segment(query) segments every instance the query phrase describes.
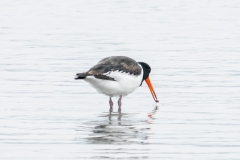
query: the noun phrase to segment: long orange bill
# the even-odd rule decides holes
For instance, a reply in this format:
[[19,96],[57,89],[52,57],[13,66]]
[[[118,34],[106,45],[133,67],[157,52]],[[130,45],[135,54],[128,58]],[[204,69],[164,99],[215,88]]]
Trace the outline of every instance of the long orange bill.
[[159,102],[159,100],[158,100],[155,92],[152,85],[149,77],[146,79],[145,80],[150,90],[154,100],[156,101],[154,102]]

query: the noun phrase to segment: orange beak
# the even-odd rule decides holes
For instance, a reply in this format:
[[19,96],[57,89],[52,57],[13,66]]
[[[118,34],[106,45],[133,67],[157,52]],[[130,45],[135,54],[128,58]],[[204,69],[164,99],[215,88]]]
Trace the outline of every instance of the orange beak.
[[149,77],[146,79],[145,80],[149,88],[154,100],[156,101],[154,102],[159,102],[159,100],[157,100],[157,97],[152,85]]

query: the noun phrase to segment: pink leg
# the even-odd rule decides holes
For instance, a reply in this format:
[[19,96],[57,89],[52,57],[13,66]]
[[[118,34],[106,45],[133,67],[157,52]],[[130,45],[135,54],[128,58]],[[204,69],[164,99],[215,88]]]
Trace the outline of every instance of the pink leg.
[[110,107],[109,111],[112,112],[113,110],[113,103],[111,98],[110,96],[109,103]]
[[120,96],[118,102],[118,112],[121,112],[121,104],[122,106],[121,99],[122,101],[122,96]]

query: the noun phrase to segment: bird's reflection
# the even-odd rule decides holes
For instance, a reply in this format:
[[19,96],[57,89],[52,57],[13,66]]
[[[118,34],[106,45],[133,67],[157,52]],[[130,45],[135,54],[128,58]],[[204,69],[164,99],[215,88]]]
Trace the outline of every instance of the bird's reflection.
[[151,124],[154,119],[154,113],[155,115],[159,107],[155,106],[153,110],[147,115],[146,113],[144,117],[143,118],[142,114],[131,114],[119,112],[114,112],[104,113],[98,116],[98,120],[97,121],[93,121],[87,122],[88,123],[83,126],[92,126],[92,127],[85,128],[88,129],[90,133],[86,138],[88,143],[97,144],[130,144],[147,143],[146,139],[147,140],[149,136],[149,131],[150,127],[149,124]]
[[[123,115],[120,110],[116,115],[117,116],[118,124],[119,125],[121,125],[121,119]],[[114,112],[109,112],[108,116],[109,120],[109,123],[111,126],[112,122],[112,117],[114,116]]]

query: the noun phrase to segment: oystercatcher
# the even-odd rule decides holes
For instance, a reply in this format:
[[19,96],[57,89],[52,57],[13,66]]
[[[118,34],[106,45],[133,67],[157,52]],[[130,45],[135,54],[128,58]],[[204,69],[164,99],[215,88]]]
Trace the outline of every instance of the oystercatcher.
[[115,96],[119,96],[118,105],[118,110],[120,113],[122,102],[121,104],[122,97],[127,95],[131,93],[135,90],[140,86],[141,86],[143,81],[145,80],[150,90],[152,95],[155,102],[159,102],[156,95],[150,80],[149,75],[151,71],[150,67],[147,63],[141,62],[137,62],[131,58],[124,56],[110,56],[112,57],[107,57],[101,60],[94,66],[86,72],[81,73],[77,73],[75,79],[82,79],[90,83],[98,92],[106,95],[110,97],[109,101],[110,109],[111,113],[113,109],[113,103],[111,98]]

